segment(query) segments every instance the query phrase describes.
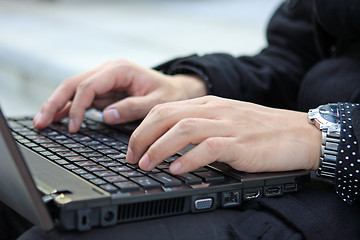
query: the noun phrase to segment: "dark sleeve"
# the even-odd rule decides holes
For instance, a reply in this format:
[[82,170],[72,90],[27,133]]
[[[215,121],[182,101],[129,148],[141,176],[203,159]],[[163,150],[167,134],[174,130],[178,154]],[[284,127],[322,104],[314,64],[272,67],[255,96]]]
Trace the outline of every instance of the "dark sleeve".
[[359,104],[344,103],[340,103],[340,113],[341,125],[340,144],[339,142],[335,180],[335,186],[337,194],[348,204],[352,204],[359,200],[360,160],[359,150],[360,128],[360,108]]
[[268,46],[262,52],[255,56],[251,57],[234,57],[230,55],[222,53],[216,54],[210,54],[202,56],[194,55],[187,57],[175,59],[159,66],[156,69],[168,74],[189,73],[193,73],[195,68],[202,75],[208,76],[209,93],[222,97],[252,102],[273,107],[281,107],[295,109],[299,87],[302,79],[307,70],[319,59],[314,42],[314,35],[312,22],[313,18],[312,13],[313,1],[309,0],[298,0],[296,1],[288,1],[280,6],[270,21],[267,32]]

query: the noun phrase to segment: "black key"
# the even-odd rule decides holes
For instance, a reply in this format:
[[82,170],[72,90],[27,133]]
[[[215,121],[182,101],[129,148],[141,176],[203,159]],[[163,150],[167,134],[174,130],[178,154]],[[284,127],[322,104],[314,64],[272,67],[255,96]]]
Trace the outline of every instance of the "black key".
[[87,153],[94,152],[94,150],[90,148],[86,147],[80,147],[78,148],[73,148],[72,150],[78,153]]
[[76,165],[81,167],[94,166],[97,164],[91,161],[77,161],[73,163],[77,164]]
[[90,159],[96,162],[111,162],[112,160],[111,158],[104,156],[100,156],[96,157],[91,157]]
[[74,169],[73,172],[79,175],[85,174],[88,172],[82,169]]
[[57,154],[63,157],[65,157],[78,156],[78,154],[74,152],[70,151],[66,151],[68,152],[57,152]]
[[60,165],[64,165],[69,163],[65,160],[60,160],[62,159],[58,160],[55,160],[56,163]]
[[70,157],[65,157],[66,159],[72,162],[79,161],[87,161],[88,159],[82,156],[74,156]]
[[85,157],[89,157],[87,158],[96,157],[102,156],[100,153],[96,152],[86,152],[84,153],[80,153]]
[[175,176],[180,179],[187,185],[201,184],[202,182],[202,180],[198,177],[190,173],[185,173],[187,174],[177,175]]
[[54,156],[54,154],[48,151],[43,151],[39,153],[42,155],[45,156]]
[[224,176],[216,172],[210,170],[206,172],[199,172],[193,173],[203,179],[204,182],[207,183],[219,181],[223,181],[224,180]]
[[48,159],[53,160],[60,160],[61,158],[57,156],[53,155],[51,155],[47,156]]
[[56,153],[59,152],[69,152],[69,149],[61,146],[57,147],[52,147],[50,150]]
[[144,176],[145,177],[139,177],[132,179],[133,181],[137,183],[145,189],[161,188],[161,184],[158,182],[148,177]]
[[100,177],[102,177],[113,176],[118,175],[113,172],[109,170],[105,170],[107,171],[101,171],[95,172],[93,173]]
[[52,143],[42,143],[41,145],[46,148],[55,148],[53,147],[57,148],[55,147],[61,147],[61,145],[56,143],[50,142]]
[[100,164],[106,167],[109,167],[122,166],[122,164],[118,162],[114,161],[109,161],[111,162],[100,162]]
[[101,185],[106,184],[106,181],[103,180],[98,178],[94,178],[96,179],[91,179],[90,181],[95,184],[97,185]]
[[156,169],[154,169],[151,171],[145,171],[141,169],[137,169],[137,171],[145,175],[150,174],[160,173],[161,171],[155,168]]
[[128,181],[127,179],[119,175],[114,176],[104,177],[104,179],[112,183],[117,182],[124,182]]
[[100,165],[96,165],[92,166],[89,166],[83,167],[90,172],[94,172],[107,170],[106,169],[106,168]]
[[120,172],[123,176],[131,178],[135,177],[139,177],[144,176],[142,173],[135,171],[127,171],[125,172]]
[[35,151],[38,152],[45,151],[45,149],[41,147],[35,147],[31,149]]
[[89,180],[91,179],[95,179],[97,177],[95,176],[94,175],[89,173],[84,173],[86,174],[82,174],[81,177],[82,177]]
[[209,169],[204,167],[201,167],[197,169],[191,172],[204,172],[209,171]]
[[72,164],[66,164],[68,165],[63,165],[64,167],[70,170],[73,170],[78,168],[78,167]]
[[182,182],[178,179],[172,176],[165,173],[159,173],[155,174],[148,174],[153,178],[154,178],[160,182],[166,187],[174,187],[182,185]]
[[98,150],[102,153],[105,154],[117,154],[121,153],[117,150],[109,148],[105,149]]
[[120,153],[116,154],[108,154],[106,155],[113,159],[125,159],[126,157],[127,156],[123,153]]
[[111,193],[116,193],[118,190],[118,188],[110,184],[106,184],[104,185],[100,185],[100,187],[106,191],[110,192]]
[[129,172],[134,170],[126,166],[118,166],[116,167],[111,167],[109,168],[116,172]]
[[118,182],[113,184],[116,185],[121,191],[122,192],[129,192],[136,191],[140,189],[140,186],[132,182],[128,181],[129,182]]
[[84,145],[79,143],[75,143],[71,144],[66,144],[64,145],[68,148],[77,148],[84,147]]

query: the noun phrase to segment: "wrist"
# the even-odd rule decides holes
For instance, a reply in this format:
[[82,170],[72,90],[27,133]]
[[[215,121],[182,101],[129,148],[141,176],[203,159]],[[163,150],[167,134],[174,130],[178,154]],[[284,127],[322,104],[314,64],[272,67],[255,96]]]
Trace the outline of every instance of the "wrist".
[[176,83],[181,87],[185,95],[185,98],[189,99],[204,96],[207,94],[207,87],[205,82],[200,76],[192,74],[177,74],[179,75],[175,75],[171,76]]

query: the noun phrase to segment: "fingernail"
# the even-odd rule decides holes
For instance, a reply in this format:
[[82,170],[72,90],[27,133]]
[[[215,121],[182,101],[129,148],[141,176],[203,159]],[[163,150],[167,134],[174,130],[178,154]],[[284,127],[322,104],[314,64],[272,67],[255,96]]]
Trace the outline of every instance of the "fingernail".
[[140,159],[139,164],[140,168],[144,170],[151,170],[149,169],[150,163],[150,159],[148,155],[149,154],[144,154],[142,158]]
[[180,173],[182,165],[180,161],[176,161],[170,165],[170,169],[171,173],[176,174]]
[[68,130],[71,134],[72,133],[76,132],[75,123],[76,122],[72,119],[69,120]]
[[134,159],[134,154],[130,147],[128,147],[127,151],[126,160],[128,163],[135,164]]
[[115,109],[108,109],[103,112],[103,116],[104,122],[111,124],[114,124],[119,122],[120,121],[120,117],[119,112]]

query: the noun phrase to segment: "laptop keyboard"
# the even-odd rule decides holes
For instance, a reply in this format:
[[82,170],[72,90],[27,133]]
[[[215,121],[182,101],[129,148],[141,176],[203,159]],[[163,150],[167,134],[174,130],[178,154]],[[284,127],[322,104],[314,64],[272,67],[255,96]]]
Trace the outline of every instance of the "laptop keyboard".
[[32,118],[22,118],[20,119],[8,119],[8,123],[15,139],[18,143],[36,152],[51,161],[98,186],[109,193],[128,192],[145,193],[158,190],[165,191],[168,187],[173,191],[187,188],[204,187],[210,184],[220,184],[226,180],[225,176],[208,166],[202,167],[192,172],[181,175],[172,175],[169,171],[169,167],[172,162],[182,155],[179,153],[166,159],[151,172],[146,172],[140,169],[138,165],[130,164],[126,162],[126,154],[129,135],[120,131],[93,120],[86,118],[79,132],[72,134],[67,131],[67,122],[53,123],[47,128],[40,131],[34,128],[32,122]]

